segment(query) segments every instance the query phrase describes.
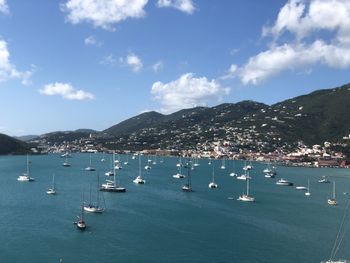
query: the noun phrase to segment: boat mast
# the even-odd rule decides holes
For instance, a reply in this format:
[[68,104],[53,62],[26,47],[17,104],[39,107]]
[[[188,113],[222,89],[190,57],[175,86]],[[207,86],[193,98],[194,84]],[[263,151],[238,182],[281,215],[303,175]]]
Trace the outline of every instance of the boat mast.
[[212,169],[212,181],[214,184],[214,167],[216,166],[213,166]]
[[335,181],[333,181],[333,199],[335,199]]
[[116,186],[116,176],[115,161],[115,153],[113,153],[113,174],[114,186]]
[[141,156],[139,153],[139,175],[141,178]]
[[247,181],[247,196],[249,196],[249,181],[250,181],[249,177],[249,173],[248,171],[248,175],[246,179]]

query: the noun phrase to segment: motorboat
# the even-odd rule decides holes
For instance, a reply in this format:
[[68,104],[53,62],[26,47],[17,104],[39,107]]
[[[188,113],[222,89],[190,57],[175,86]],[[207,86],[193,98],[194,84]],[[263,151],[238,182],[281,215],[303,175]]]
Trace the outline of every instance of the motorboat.
[[286,180],[282,178],[280,179],[276,182],[276,185],[287,186],[293,186],[293,183]]

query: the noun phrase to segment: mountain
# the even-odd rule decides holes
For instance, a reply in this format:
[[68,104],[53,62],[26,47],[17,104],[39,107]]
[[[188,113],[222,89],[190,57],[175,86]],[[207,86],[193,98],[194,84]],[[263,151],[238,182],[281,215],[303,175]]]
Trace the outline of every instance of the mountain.
[[26,143],[11,137],[4,134],[0,134],[0,155],[11,154],[20,154],[27,153],[29,150],[30,146]]
[[212,107],[198,107],[190,109],[185,109],[168,115],[164,115],[156,112],[147,112],[126,120],[103,131],[104,133],[117,138],[114,147],[125,148],[166,148],[171,149],[194,148],[199,144],[204,145],[209,142],[227,140],[244,147],[252,148],[252,150],[267,148],[286,147],[297,144],[298,140],[310,144],[321,144],[325,141],[336,142],[350,133],[350,83],[341,87],[316,91],[309,94],[286,100],[272,105],[268,105],[253,101],[244,101],[237,103],[227,103]]
[[27,135],[23,136],[19,136],[13,137],[17,139],[25,142],[30,141],[38,137],[38,135]]
[[103,133],[115,136],[120,136],[122,135],[131,133],[141,129],[144,128],[152,127],[156,125],[160,122],[162,121],[165,116],[165,115],[153,111],[149,112],[146,112],[126,120],[119,123],[101,132]]

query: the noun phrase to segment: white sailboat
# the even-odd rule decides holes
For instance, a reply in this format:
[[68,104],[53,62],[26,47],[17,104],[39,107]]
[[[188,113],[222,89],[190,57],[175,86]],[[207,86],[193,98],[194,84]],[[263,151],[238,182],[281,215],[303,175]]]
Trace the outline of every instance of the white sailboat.
[[46,193],[50,195],[54,195],[56,194],[55,183],[55,174],[53,174],[52,181],[52,187],[47,190]]
[[237,177],[237,173],[235,173],[235,160],[232,160],[232,172],[230,174],[231,177]]
[[65,167],[70,167],[71,166],[69,162],[68,161],[68,155],[66,155],[65,158],[65,160],[62,165]]
[[194,167],[198,167],[200,165],[198,161],[198,156],[197,158],[196,156],[195,161],[193,165]]
[[329,198],[327,202],[328,202],[329,205],[337,205],[337,203],[335,191],[335,181],[333,181],[333,193],[332,198]]
[[[100,186],[100,191],[109,192],[126,192],[126,188],[118,186],[116,180],[116,173],[115,166],[113,166],[113,180],[106,180],[106,182]],[[115,160],[115,155],[113,153],[113,164]]]
[[96,170],[92,165],[92,156],[90,152],[90,161],[89,166],[84,169],[87,171],[95,171]]
[[114,168],[113,163],[113,158],[111,158],[111,169],[109,171],[105,172],[105,175],[108,176],[114,176],[114,171],[113,166]]
[[173,174],[173,178],[180,179],[185,178],[185,176],[182,172],[182,165],[178,166],[177,167],[178,171],[174,176]]
[[129,163],[129,157],[130,156],[126,155],[126,162],[125,160],[124,165],[128,165]]
[[[97,197],[95,205],[92,201],[92,195],[91,184],[90,186],[90,197],[89,202],[88,204],[84,204],[84,209],[86,212],[95,213],[102,213],[105,209],[104,207],[100,206],[100,197],[98,187],[97,188],[97,193],[96,195]],[[99,185],[99,181],[98,179],[97,186]],[[99,175],[97,178],[99,179]]]
[[218,185],[215,183],[215,179],[214,166],[212,168],[212,181],[209,183],[208,187],[211,188],[218,188]]
[[226,169],[225,164],[225,158],[222,159],[222,164],[220,168],[221,169]]
[[310,181],[308,178],[308,183],[307,192],[305,192],[305,196],[310,196],[311,195],[310,188]]
[[103,152],[103,155],[101,159],[101,162],[105,162],[105,152]]
[[142,178],[141,171],[141,156],[139,156],[139,172],[138,176],[132,181],[136,184],[145,184],[146,181]]
[[183,165],[182,164],[182,160],[180,156],[178,163],[175,165],[178,167],[182,167]]
[[349,218],[347,218],[349,210],[350,202],[350,200],[348,200],[347,204],[344,210],[343,216],[341,221],[340,224],[337,235],[332,248],[329,260],[320,262],[323,263],[350,263],[350,261],[349,260],[341,259],[335,259],[338,252],[344,240],[346,232],[347,232],[349,224],[349,222],[348,224]]
[[191,192],[192,190],[191,174],[192,166],[190,162],[189,161],[186,165],[187,171],[187,184],[186,184],[182,186],[182,190],[186,192]]
[[240,174],[242,175],[236,177],[237,180],[247,180],[252,178],[248,175],[250,174],[246,172],[249,170],[244,170],[244,174]]
[[[237,200],[247,202],[254,202],[255,200],[255,198],[254,197],[249,195],[249,185],[250,179],[247,179],[246,182],[246,194],[243,194],[239,196]],[[248,172],[248,176],[249,178],[249,174]]]
[[86,229],[86,224],[84,218],[84,208],[83,210],[84,204],[84,196],[82,201],[81,208],[81,217],[77,216],[78,220],[79,221],[74,222],[74,223],[78,229],[83,231],[84,230]]
[[29,160],[29,156],[27,153],[27,163],[26,161],[27,168],[26,172],[21,175],[17,178],[18,181],[23,182],[27,182],[34,181],[35,179],[31,177],[30,176],[30,166],[31,162]]

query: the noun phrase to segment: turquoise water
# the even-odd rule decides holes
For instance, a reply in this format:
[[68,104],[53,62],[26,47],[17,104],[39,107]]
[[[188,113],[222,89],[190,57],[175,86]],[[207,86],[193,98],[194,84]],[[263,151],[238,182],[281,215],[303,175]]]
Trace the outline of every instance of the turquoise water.
[[[232,170],[232,161],[226,161],[226,170],[219,169],[222,161],[214,161],[216,181],[219,185],[219,189],[208,189],[212,171],[206,160],[200,160],[200,165],[192,174],[192,181],[194,192],[186,193],[179,190],[186,179],[175,179],[171,176],[177,172],[176,168],[177,158],[165,158],[163,163],[158,163],[149,171],[143,170],[143,175],[147,182],[143,185],[135,185],[132,181],[138,172],[138,161],[129,158],[129,165],[119,172],[121,185],[127,188],[127,193],[103,193],[107,209],[104,214],[86,214],[87,231],[83,232],[77,231],[73,223],[79,215],[82,193],[88,198],[90,185],[96,185],[98,174],[101,182],[105,179],[104,173],[109,170],[110,162],[106,154],[107,162],[101,162],[102,154],[92,154],[93,165],[97,168],[97,172],[88,172],[83,170],[89,163],[89,154],[75,154],[69,160],[72,165],[69,169],[62,166],[63,159],[59,155],[31,156],[32,174],[36,182],[18,182],[16,177],[26,170],[26,156],[0,156],[0,262],[59,262],[60,257],[65,262],[104,262],[254,262],[318,262],[328,258],[336,235],[347,200],[350,196],[342,193],[350,191],[350,171],[342,169],[319,169],[278,167],[278,175],[297,184],[307,185],[307,178],[310,178],[312,196],[306,198],[303,191],[298,191],[293,187],[275,186],[275,179],[264,178],[262,172],[266,165],[253,163],[251,190],[256,199],[256,203],[243,203],[227,198],[233,196],[235,200],[245,189],[245,182],[233,178],[228,175]],[[330,175],[331,179],[336,181],[338,207],[327,206],[327,198],[332,194],[332,184],[321,184],[316,181],[323,175]],[[338,254],[339,258],[350,258],[350,231],[349,231]],[[55,177],[58,194],[54,196],[47,196],[46,190],[51,184],[53,172]],[[243,162],[235,161],[236,173],[242,170]],[[143,167],[148,158],[143,156]],[[121,162],[125,161],[126,156],[121,156]]]

